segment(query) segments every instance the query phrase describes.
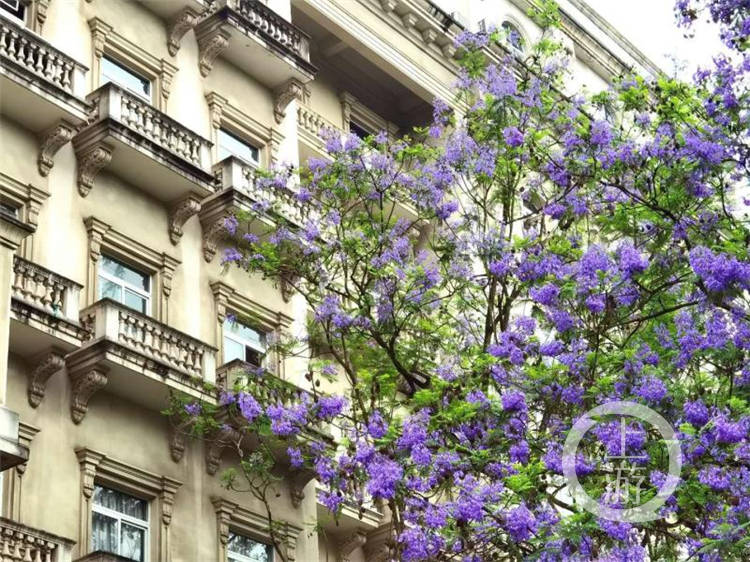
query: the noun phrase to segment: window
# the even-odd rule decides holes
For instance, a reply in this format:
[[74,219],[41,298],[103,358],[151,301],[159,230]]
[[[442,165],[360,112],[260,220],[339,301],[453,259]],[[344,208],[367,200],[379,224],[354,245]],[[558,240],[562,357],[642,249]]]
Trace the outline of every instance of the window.
[[259,165],[260,152],[258,148],[242,140],[224,129],[219,129],[218,134],[218,159],[221,160],[229,156],[234,156],[254,165]]
[[18,218],[19,214],[18,211],[19,211],[18,207],[2,202],[0,202],[0,214],[4,214],[4,215],[13,217],[14,218]]
[[0,0],[0,9],[4,12],[23,22],[25,21],[25,15],[26,7],[24,3],[20,0]]
[[151,280],[149,275],[142,273],[115,259],[103,255],[100,260],[98,276],[99,298],[109,298],[145,314],[150,314],[150,290]]
[[519,30],[515,25],[508,21],[504,21],[501,25],[502,30],[506,33],[507,42],[512,49],[519,53],[523,53],[525,45],[523,37]]
[[145,99],[151,102],[151,81],[133,72],[110,58],[103,56],[101,60],[100,71],[100,83],[104,84],[108,82],[112,82]]
[[266,338],[266,334],[258,331],[241,323],[227,315],[223,323],[224,345],[224,362],[227,363],[233,360],[238,359],[256,366],[262,366],[267,351]]
[[273,558],[273,549],[271,545],[260,543],[247,537],[230,532],[227,547],[227,555],[229,562],[272,562]]
[[148,520],[148,501],[130,496],[118,491],[95,485],[93,494],[92,517],[92,551],[99,550],[116,554],[132,560],[146,562],[147,558],[149,525]]
[[364,140],[364,139],[372,134],[372,133],[360,125],[355,122],[350,120],[349,125],[349,129],[351,133]]

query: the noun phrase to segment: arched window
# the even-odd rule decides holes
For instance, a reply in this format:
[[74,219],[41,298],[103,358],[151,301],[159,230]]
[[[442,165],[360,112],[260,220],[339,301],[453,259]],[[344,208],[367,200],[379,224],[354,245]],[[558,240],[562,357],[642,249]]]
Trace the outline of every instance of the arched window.
[[519,53],[523,53],[525,46],[525,42],[523,36],[517,26],[507,20],[502,22],[501,28],[505,35],[508,46],[515,51]]

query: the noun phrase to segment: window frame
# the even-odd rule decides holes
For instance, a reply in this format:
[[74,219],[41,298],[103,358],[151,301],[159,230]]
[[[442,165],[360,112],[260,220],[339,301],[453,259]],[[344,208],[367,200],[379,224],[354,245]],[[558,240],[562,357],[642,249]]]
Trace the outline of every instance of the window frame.
[[[501,22],[499,28],[501,31],[505,33],[504,42],[509,50],[517,54],[522,55],[526,53],[528,42],[522,28],[518,23],[511,19],[506,17]],[[511,39],[512,32],[516,34],[518,38],[519,46],[516,46]]]
[[[153,273],[140,270],[127,262],[109,252],[105,251],[98,261],[97,268],[97,293],[98,299],[109,298],[102,295],[102,285],[98,280],[102,278],[121,287],[121,300],[112,299],[126,307],[148,316],[152,316],[152,305]],[[149,290],[147,293],[126,281],[115,276],[105,271],[103,265],[105,258],[129,269],[134,272],[144,276],[148,279]],[[126,289],[140,297],[145,299],[145,310],[143,311],[131,307],[124,302],[124,296]]]
[[[98,80],[100,86],[110,83],[114,84],[145,101],[148,101],[149,104],[153,104],[153,96],[155,88],[155,80],[148,76],[141,74],[128,65],[108,53],[104,53],[100,59]],[[148,93],[145,94],[132,88],[127,84],[111,79],[104,81],[105,69],[105,61],[130,75],[137,80],[140,80],[148,84]]]
[[[235,359],[228,360],[226,352],[226,340],[242,345],[245,352],[243,362],[250,363],[246,358],[247,356],[247,347],[261,354],[262,358],[259,365],[253,365],[259,367],[267,367],[269,360],[268,346],[267,342],[268,338],[274,332],[257,328],[255,324],[244,322],[237,318],[237,314],[230,313],[227,315],[222,324],[222,354],[223,364],[228,363]],[[263,349],[258,348],[249,340],[236,336],[230,331],[226,330],[226,324],[231,321],[229,316],[231,314],[235,317],[234,322],[239,324],[243,327],[252,330],[261,335],[264,342]]]
[[10,17],[13,21],[20,23],[23,27],[27,27],[27,24],[29,12],[29,2],[25,2],[24,0],[15,0],[18,7],[14,9],[7,3],[15,1],[13,0],[0,0],[0,9],[6,17]]
[[119,552],[121,543],[122,522],[128,523],[132,526],[145,530],[144,539],[143,562],[149,562],[151,545],[150,542],[150,536],[151,502],[147,499],[125,492],[113,487],[104,485],[101,482],[95,481],[92,498],[95,496],[97,488],[109,490],[119,493],[126,496],[140,500],[146,503],[146,509],[147,519],[143,521],[100,505],[92,500],[91,508],[92,516],[92,529],[90,549],[93,551],[93,542],[94,538],[93,531],[93,514],[98,513],[116,520],[117,522],[117,546],[118,552],[110,553],[125,557],[125,556]]
[[[234,131],[234,130],[225,126],[220,126],[216,133],[217,160],[221,161],[229,157],[235,157],[257,168],[261,167],[261,160],[262,148]],[[222,144],[222,135],[226,135],[255,152],[255,159],[249,160],[240,155],[230,151],[226,154],[222,156],[221,152],[223,147]]]
[[248,557],[230,550],[230,545],[232,542],[232,537],[235,536],[241,537],[262,545],[266,546],[270,556],[267,562],[275,562],[275,550],[272,545],[255,539],[255,538],[245,533],[237,532],[230,527],[228,534],[227,547],[227,562],[255,562]]

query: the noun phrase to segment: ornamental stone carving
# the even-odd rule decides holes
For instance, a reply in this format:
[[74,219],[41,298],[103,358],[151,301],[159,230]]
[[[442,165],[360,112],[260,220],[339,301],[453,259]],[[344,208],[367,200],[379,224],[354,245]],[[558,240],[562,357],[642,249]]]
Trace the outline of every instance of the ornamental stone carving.
[[38,357],[35,368],[29,373],[27,393],[29,403],[32,408],[37,408],[43,399],[45,392],[47,382],[51,376],[65,367],[64,357],[65,353],[57,348],[52,348]]
[[195,195],[191,195],[174,205],[170,213],[169,220],[169,234],[172,244],[175,245],[179,242],[183,234],[183,227],[187,220],[198,213],[201,209],[200,198]]
[[175,56],[179,50],[182,38],[189,30],[195,27],[199,19],[199,14],[190,8],[185,8],[177,15],[169,27],[167,38],[167,45],[170,55]]
[[285,111],[289,104],[295,99],[304,101],[309,95],[304,84],[295,78],[291,78],[274,92],[274,116],[277,124],[281,123],[286,115]]
[[198,39],[199,53],[199,67],[201,75],[206,78],[212,69],[214,61],[218,57],[220,53],[228,47],[230,35],[227,31],[217,28],[207,35]]
[[42,136],[38,158],[38,167],[40,175],[46,177],[49,173],[54,165],[54,157],[61,147],[71,141],[77,129],[68,122],[61,121]]
[[234,444],[238,444],[241,440],[242,436],[238,430],[225,424],[213,437],[211,441],[206,443],[206,470],[209,475],[215,475],[220,465],[222,452],[228,447]]
[[109,164],[112,158],[113,147],[105,143],[96,143],[96,144],[81,151],[76,150],[76,154],[78,161],[78,187],[79,193],[82,197],[86,197],[92,188],[95,179],[100,170]]
[[364,547],[367,541],[367,536],[365,532],[361,530],[357,530],[342,543],[339,548],[339,558],[340,562],[349,562],[350,556],[357,548]]
[[96,365],[71,372],[69,368],[69,376],[71,383],[71,418],[75,424],[79,424],[83,420],[88,409],[88,403],[91,397],[99,390],[106,386],[108,379],[107,375],[108,369],[101,365]]
[[207,263],[211,262],[215,256],[217,251],[218,243],[224,236],[226,234],[226,230],[224,226],[224,218],[219,218],[212,223],[208,228],[204,228],[203,237],[203,252],[204,258]]

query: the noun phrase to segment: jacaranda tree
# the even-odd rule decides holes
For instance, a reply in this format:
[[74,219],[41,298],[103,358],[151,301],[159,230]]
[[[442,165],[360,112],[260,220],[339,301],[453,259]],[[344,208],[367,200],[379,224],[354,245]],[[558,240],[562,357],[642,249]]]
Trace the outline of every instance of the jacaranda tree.
[[[270,230],[256,219],[275,210],[259,196],[256,208],[228,219],[226,263],[289,286],[306,300],[310,313],[307,338],[275,344],[279,356],[308,355],[311,390],[294,403],[274,399],[278,382],[262,369],[247,369],[213,406],[177,398],[172,412],[192,424],[194,433],[210,440],[223,423],[252,438],[236,443],[237,469],[224,476],[227,486],[246,489],[265,504],[273,522],[279,462],[312,473],[325,490],[319,498],[335,516],[345,503],[358,507],[375,502],[392,528],[391,555],[394,560],[613,560],[748,560],[750,543],[750,261],[742,195],[747,186],[749,129],[747,36],[750,31],[750,0],[680,0],[675,11],[685,27],[705,16],[719,24],[727,52],[689,83],[665,77],[623,76],[597,96],[571,95],[565,84],[567,55],[550,32],[524,55],[495,55],[500,32],[464,33],[458,40],[463,53],[456,100],[434,102],[434,123],[402,139],[328,135],[329,159],[311,160],[302,171],[284,169],[257,180],[258,193],[292,189],[311,211],[302,228],[280,221]],[[563,479],[563,443],[576,420],[588,410],[611,401],[631,401],[651,407],[674,427],[683,457],[679,483],[654,520],[638,523],[606,519],[581,508]],[[603,454],[638,457],[640,501],[651,499],[667,477],[666,449],[647,424],[632,421],[624,428],[607,416],[583,437],[574,459],[577,475],[588,496],[621,508],[628,498],[609,495],[612,473]],[[544,27],[556,26],[555,8],[547,5],[534,16]]]

